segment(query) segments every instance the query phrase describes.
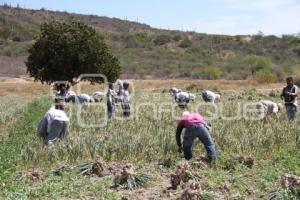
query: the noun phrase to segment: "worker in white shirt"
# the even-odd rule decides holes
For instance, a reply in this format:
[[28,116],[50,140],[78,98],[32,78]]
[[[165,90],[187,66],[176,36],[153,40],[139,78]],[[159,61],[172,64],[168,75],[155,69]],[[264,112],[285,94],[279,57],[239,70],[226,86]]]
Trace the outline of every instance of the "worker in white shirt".
[[123,83],[122,88],[121,86],[118,94],[118,97],[121,102],[121,104],[123,111],[123,116],[125,117],[129,117],[130,115],[130,95],[128,90],[129,88],[129,82],[125,81],[123,81]]
[[272,115],[276,116],[278,112],[282,110],[283,106],[281,103],[275,103],[271,101],[267,100],[262,100],[258,102],[256,106],[257,110],[258,110],[259,114],[263,115],[263,119],[264,118],[268,116]]
[[69,119],[64,111],[65,107],[64,99],[62,98],[55,98],[55,106],[51,107],[49,110],[41,120],[38,125],[37,132],[38,132],[38,136],[44,141],[44,143],[48,145],[53,143],[55,140],[62,139],[66,138],[68,134],[69,123]]
[[89,106],[89,103],[94,102],[94,99],[90,96],[88,94],[82,93],[81,95],[80,93],[77,97],[79,102],[82,106]]
[[104,94],[104,93],[100,91],[96,91],[95,93],[94,91],[93,98],[95,102],[101,102],[103,100]]
[[185,92],[180,92],[176,93],[175,97],[175,101],[176,101],[179,107],[183,108],[187,107],[187,103],[188,104],[190,100],[190,96],[189,93]]
[[202,93],[202,97],[205,102],[208,102],[215,103],[216,100],[220,100],[220,95],[208,90],[204,90]]
[[177,93],[182,92],[182,90],[174,87],[170,89],[169,92],[171,96],[175,96]]

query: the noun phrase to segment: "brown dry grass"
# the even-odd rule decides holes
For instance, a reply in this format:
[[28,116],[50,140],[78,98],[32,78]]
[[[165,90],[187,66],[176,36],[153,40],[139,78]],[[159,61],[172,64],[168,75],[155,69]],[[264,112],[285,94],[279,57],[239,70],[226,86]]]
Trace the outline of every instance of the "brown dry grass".
[[[160,91],[164,89],[168,89],[172,87],[176,87],[184,89],[189,86],[193,84],[195,88],[200,90],[205,88],[211,89],[215,88],[219,90],[241,90],[248,87],[254,87],[258,89],[264,89],[281,88],[285,83],[267,84],[259,84],[252,81],[244,80],[237,81],[227,80],[187,80],[170,79],[166,80],[130,80],[135,90],[140,91]],[[50,94],[50,87],[47,85],[32,81],[31,79],[25,77],[21,78],[5,78],[1,77],[0,80],[0,96],[13,95],[37,95]],[[105,86],[99,84],[93,85],[84,82],[81,86],[81,93],[93,94],[91,93],[98,90],[103,91]],[[78,85],[71,89],[77,92]]]
[[141,90],[145,90],[168,89],[172,87],[176,87],[184,89],[185,88],[192,84],[194,84],[196,88],[202,89],[209,88],[217,88],[220,90],[240,90],[249,87],[254,87],[258,89],[276,88],[281,87],[283,85],[278,83],[274,84],[260,84],[253,81],[245,80],[199,80],[183,79],[179,80],[177,79],[171,80],[173,79],[169,79],[167,80],[133,80],[134,85],[136,89]]
[[18,80],[12,79],[14,80],[6,81],[0,81],[0,96],[15,95],[21,96],[24,95],[37,95],[48,94],[49,92],[49,86],[40,84],[35,82],[22,80]]

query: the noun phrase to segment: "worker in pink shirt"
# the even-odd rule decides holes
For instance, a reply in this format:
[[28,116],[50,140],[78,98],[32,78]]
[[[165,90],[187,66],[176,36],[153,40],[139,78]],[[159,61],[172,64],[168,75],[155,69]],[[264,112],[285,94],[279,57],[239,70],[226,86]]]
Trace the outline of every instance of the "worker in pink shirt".
[[[204,145],[207,152],[207,155],[210,163],[216,159],[216,151],[214,143],[209,131],[208,125],[204,118],[204,117],[197,113],[190,113],[186,111],[184,111],[181,118],[178,122],[176,133],[176,139],[178,147],[178,152],[180,153],[184,152],[184,156],[186,160],[190,160],[192,157],[192,146],[195,139],[198,138]],[[181,135],[182,131],[185,127],[185,132],[183,140],[183,144],[181,144]]]

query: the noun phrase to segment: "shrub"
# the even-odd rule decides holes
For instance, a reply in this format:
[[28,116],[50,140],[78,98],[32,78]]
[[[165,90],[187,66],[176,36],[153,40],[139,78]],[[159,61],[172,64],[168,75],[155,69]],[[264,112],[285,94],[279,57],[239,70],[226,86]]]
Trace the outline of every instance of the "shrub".
[[125,47],[128,48],[134,48],[138,47],[138,41],[136,41],[132,35],[126,35],[124,39],[125,43]]
[[208,67],[204,69],[203,73],[205,78],[210,79],[208,80],[219,79],[223,74],[223,72],[219,69],[215,67]]
[[197,46],[190,46],[192,47],[188,48],[187,52],[190,53],[198,54],[201,53],[201,48]]
[[197,89],[197,85],[193,83],[189,84],[186,88],[187,91],[193,91]]
[[183,39],[178,46],[182,48],[187,48],[191,46],[192,45],[192,41],[191,40],[190,41],[187,37]]
[[293,52],[297,54],[297,56],[300,56],[300,45],[298,46],[297,47],[293,49]]
[[17,42],[21,42],[21,37],[17,36],[14,36],[12,39],[12,41]]
[[268,70],[262,70],[260,71],[259,71],[256,75],[254,79],[258,81],[260,83],[274,83],[278,81],[278,78],[276,74],[272,72],[271,72]]
[[269,94],[270,97],[276,97],[276,91],[275,90],[271,90]]
[[244,94],[249,95],[253,95],[257,92],[256,88],[252,87],[248,87],[244,89],[243,92]]
[[177,42],[181,40],[182,38],[180,34],[177,34],[173,36],[173,40]]
[[2,28],[0,25],[0,38],[7,39],[10,35],[10,30],[7,28],[3,26]]
[[246,56],[243,60],[244,64],[250,68],[251,72],[252,76],[253,75],[257,72],[263,69],[266,69],[271,67],[272,63],[271,59],[267,57],[261,56],[252,55],[250,56]]
[[160,34],[158,35],[157,35],[153,41],[154,44],[158,46],[163,45],[171,41],[171,36],[168,34]]
[[134,33],[136,34],[131,34],[125,35],[124,40],[126,44],[126,48],[139,48],[137,47],[145,48],[150,40],[147,34],[145,33]]

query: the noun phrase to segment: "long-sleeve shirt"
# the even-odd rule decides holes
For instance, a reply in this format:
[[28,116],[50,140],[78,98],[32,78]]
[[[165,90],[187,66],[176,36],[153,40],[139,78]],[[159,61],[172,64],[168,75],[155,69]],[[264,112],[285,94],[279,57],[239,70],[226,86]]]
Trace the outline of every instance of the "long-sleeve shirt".
[[176,93],[175,98],[176,102],[178,103],[185,102],[189,100],[189,94],[186,92],[178,92],[180,93]]
[[220,95],[208,90],[204,90],[206,91],[203,91],[202,95],[204,96],[205,100],[205,101],[214,102],[216,101],[214,100],[220,99]]
[[188,128],[197,125],[203,125],[207,126],[208,125],[203,116],[197,113],[192,113],[192,114],[184,116],[178,121],[176,133],[176,141],[178,146],[181,146],[181,133],[184,128]]
[[51,132],[51,125],[54,120],[63,121],[69,121],[69,119],[64,111],[56,109],[53,107],[51,107],[40,122],[38,126],[38,133],[40,136],[44,136]]
[[130,104],[130,95],[128,90],[122,89],[119,93],[119,99],[120,99],[122,104]]
[[96,91],[95,93],[94,91],[93,98],[96,100],[101,101],[103,99],[104,95],[104,93],[100,91]]
[[118,98],[116,92],[114,90],[110,89],[108,89],[107,94],[107,103],[111,105],[115,105],[116,99]]
[[92,98],[87,94],[81,93],[83,94],[79,94],[77,97],[79,100],[80,104],[85,105],[91,102],[92,102]]
[[282,97],[284,97],[285,104],[287,105],[292,104],[296,106],[297,106],[297,101],[298,91],[298,87],[295,85],[291,85],[293,86],[286,86],[283,90],[281,94]]

